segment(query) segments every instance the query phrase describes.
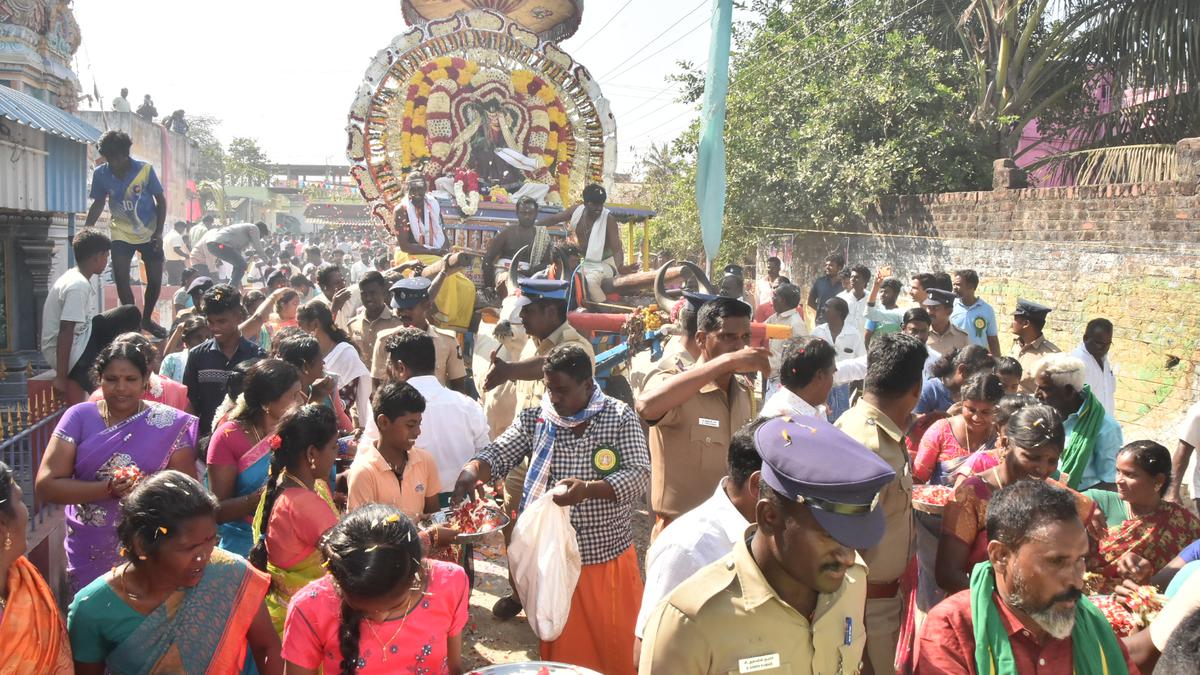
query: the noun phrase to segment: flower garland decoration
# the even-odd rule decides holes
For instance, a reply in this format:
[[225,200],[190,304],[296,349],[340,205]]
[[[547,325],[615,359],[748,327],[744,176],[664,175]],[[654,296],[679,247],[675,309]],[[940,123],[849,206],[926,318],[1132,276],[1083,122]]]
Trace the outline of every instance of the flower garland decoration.
[[511,203],[511,196],[506,189],[500,186],[497,186],[490,189],[488,197],[488,201],[496,203]]
[[268,440],[269,447],[273,450],[279,450],[282,444],[282,438],[277,434],[273,434]]
[[477,213],[480,202],[479,181],[478,175],[475,171],[459,169],[455,174],[454,188],[456,201],[463,213],[468,216],[472,216]]

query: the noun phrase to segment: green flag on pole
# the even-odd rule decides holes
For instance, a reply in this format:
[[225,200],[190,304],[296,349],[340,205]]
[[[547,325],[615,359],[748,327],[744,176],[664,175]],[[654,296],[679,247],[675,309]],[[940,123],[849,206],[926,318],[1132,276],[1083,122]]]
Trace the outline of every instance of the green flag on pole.
[[700,216],[703,243],[707,259],[711,262],[717,255],[722,236],[724,207],[726,198],[725,151],[723,136],[729,76],[729,59],[731,36],[732,0],[713,0],[709,60],[702,109],[696,185],[696,198]]

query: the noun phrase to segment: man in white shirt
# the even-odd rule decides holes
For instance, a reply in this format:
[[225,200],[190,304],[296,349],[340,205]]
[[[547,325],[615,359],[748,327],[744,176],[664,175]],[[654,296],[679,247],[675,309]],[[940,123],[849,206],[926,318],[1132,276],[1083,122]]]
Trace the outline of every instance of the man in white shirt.
[[187,228],[186,221],[176,221],[171,231],[166,234],[163,240],[163,250],[165,258],[165,270],[167,274],[169,285],[178,286],[182,281],[181,276],[190,255],[190,248],[185,240],[184,235]]
[[426,407],[422,418],[420,434],[414,444],[432,455],[437,465],[440,483],[447,491],[439,495],[442,506],[448,506],[450,495],[461,468],[489,444],[489,427],[481,406],[475,401],[442,385],[435,376],[436,351],[433,339],[428,333],[415,328],[401,328],[389,337],[386,347],[388,354],[388,381],[406,382],[415,388],[425,399]]
[[[788,340],[783,350],[779,374],[781,387],[765,401],[759,415],[763,417],[801,415],[826,419],[825,404],[835,383],[835,375],[839,370],[835,362],[836,353],[833,346],[825,340],[816,336],[807,338]],[[863,370],[865,375],[865,358]]]
[[854,327],[861,339],[865,340],[866,317],[869,297],[866,287],[870,279],[871,273],[869,269],[862,265],[857,265],[852,268],[850,278],[851,288],[836,295],[847,303],[848,311],[847,323]]
[[1083,361],[1085,368],[1085,383],[1090,386],[1092,392],[1101,402],[1109,414],[1115,416],[1116,412],[1115,396],[1116,380],[1115,372],[1108,357],[1113,339],[1113,324],[1108,319],[1096,318],[1088,322],[1081,343],[1071,354]]
[[1190,463],[1194,468],[1191,488],[1193,498],[1196,502],[1197,508],[1200,508],[1200,499],[1196,493],[1200,482],[1200,463],[1191,463],[1194,449],[1200,445],[1200,400],[1190,406],[1179,428],[1178,435],[1178,444],[1172,456],[1171,485],[1165,499],[1181,504],[1181,485]]
[[101,315],[97,311],[98,294],[90,279],[103,272],[107,265],[111,243],[108,237],[93,229],[83,229],[71,242],[77,266],[68,270],[56,280],[49,290],[44,304],[40,346],[43,356],[55,373],[53,388],[67,399],[68,404],[81,403],[94,389],[90,371],[98,353],[121,333],[138,330],[142,315],[135,305],[122,305]]
[[326,264],[319,269],[317,275],[317,284],[321,292],[314,300],[320,301],[327,305],[330,309],[336,324],[344,329],[348,327],[350,320],[354,317],[361,305],[361,300],[357,286],[351,286],[346,283],[342,270],[335,264]]
[[371,254],[370,249],[364,246],[360,251],[360,259],[353,264],[350,269],[350,278],[352,284],[357,284],[367,272],[374,269],[371,259]]
[[[807,323],[797,310],[801,297],[801,291],[797,286],[790,284],[782,284],[773,291],[771,298],[774,313],[765,320],[767,324],[790,326],[792,339],[808,335]],[[766,393],[769,398],[779,387],[781,358],[786,340],[782,339],[769,339],[771,374],[766,383]]]
[[[850,312],[846,302],[840,295],[826,302],[824,315],[826,322],[815,327],[812,337],[818,337],[833,345],[837,355],[836,362],[840,365],[845,362],[865,355],[864,343],[860,334],[848,318]],[[848,384],[834,386],[829,401],[829,420],[834,423],[850,406]]]
[[127,97],[128,95],[128,88],[122,88],[119,96],[113,99],[112,104],[112,108],[114,112],[123,113],[131,112],[131,107]]
[[674,589],[700,569],[730,553],[749,525],[755,521],[762,460],[756,448],[753,434],[759,422],[753,422],[732,435],[727,456],[727,474],[719,483],[713,495],[699,506],[683,514],[664,529],[648,550],[646,560],[646,580],[640,609],[635,627],[635,660],[637,660],[648,619],[654,610]]

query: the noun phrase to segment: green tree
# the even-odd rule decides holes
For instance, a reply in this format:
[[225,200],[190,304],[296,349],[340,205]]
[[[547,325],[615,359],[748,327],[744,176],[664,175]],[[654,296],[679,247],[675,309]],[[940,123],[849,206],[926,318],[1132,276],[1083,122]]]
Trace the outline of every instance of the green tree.
[[249,186],[264,186],[268,183],[270,161],[256,139],[245,137],[234,137],[230,143],[227,155],[226,176],[229,182],[234,185]]
[[199,149],[199,156],[197,182],[204,181],[215,181],[219,183],[224,177],[226,160],[224,148],[217,138],[215,133],[220,124],[220,120],[211,116],[189,116],[188,120],[189,128],[188,136],[196,143]]
[[[961,54],[937,48],[907,21],[916,17],[883,0],[833,3],[822,0],[797,0],[791,3],[763,2],[755,6],[767,16],[765,22],[737,27],[726,127],[728,194],[723,242],[718,263],[739,259],[773,228],[840,228],[862,215],[872,200],[883,195],[975,189],[989,181],[989,159],[969,126],[966,95],[967,63]],[[651,200],[658,212],[654,245],[679,255],[699,252],[699,229],[694,195],[696,130],[695,124],[671,146],[680,160],[680,169],[650,184]]]

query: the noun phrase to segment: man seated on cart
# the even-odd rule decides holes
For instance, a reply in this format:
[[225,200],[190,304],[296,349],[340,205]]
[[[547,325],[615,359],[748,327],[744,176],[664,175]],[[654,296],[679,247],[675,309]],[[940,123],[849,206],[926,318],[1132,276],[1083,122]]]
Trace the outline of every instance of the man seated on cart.
[[[408,195],[398,204],[394,211],[395,233],[397,237],[395,264],[399,265],[412,259],[417,259],[425,266],[420,275],[430,278],[435,277],[443,265],[442,256],[449,252],[449,243],[444,232],[440,205],[437,200],[427,194],[427,182],[422,174],[415,172],[409,175],[407,182]],[[467,329],[474,309],[475,285],[463,272],[453,272],[445,280],[436,296],[435,303],[439,310],[445,314],[447,327]],[[448,259],[452,269],[465,262],[463,254],[455,254]]]

